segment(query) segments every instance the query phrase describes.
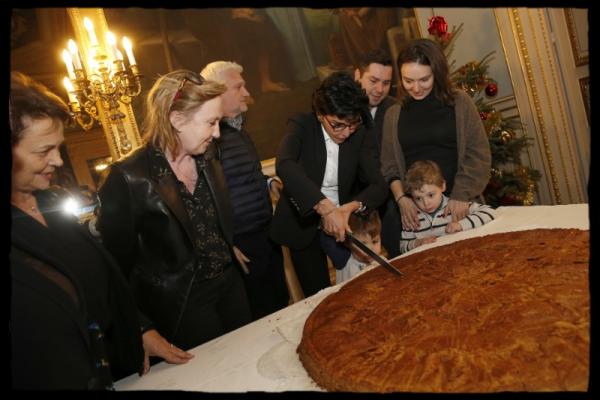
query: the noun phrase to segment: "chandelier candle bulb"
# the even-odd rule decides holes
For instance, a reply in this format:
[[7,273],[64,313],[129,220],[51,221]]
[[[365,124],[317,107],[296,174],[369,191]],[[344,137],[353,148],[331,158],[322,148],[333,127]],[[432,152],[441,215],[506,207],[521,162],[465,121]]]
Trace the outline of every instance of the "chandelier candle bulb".
[[90,38],[90,41],[92,46],[96,46],[99,44],[94,29],[93,24],[89,18],[85,16],[84,21],[84,25],[87,31]]
[[69,100],[69,102],[75,104],[73,105],[78,106],[78,101],[74,93],[74,88],[69,78],[65,77],[63,80],[63,84],[66,88]]
[[112,32],[110,32],[110,31],[106,33],[106,38],[112,53],[114,60],[122,60],[122,55],[118,49],[117,46],[117,42],[115,36]]
[[74,40],[70,39],[69,39],[68,43],[68,47],[71,54],[72,61],[75,68],[75,70],[82,70],[82,65],[77,46]]
[[67,69],[69,79],[75,79],[75,74],[72,59],[70,53],[65,49],[63,49],[62,56],[62,57]]
[[97,57],[97,48],[93,47],[88,50],[88,73],[91,74],[98,74],[102,65],[100,57]]
[[126,37],[123,37],[123,41],[122,41],[124,49],[125,49],[129,62],[130,65],[136,65],[136,61],[133,54],[131,41]]

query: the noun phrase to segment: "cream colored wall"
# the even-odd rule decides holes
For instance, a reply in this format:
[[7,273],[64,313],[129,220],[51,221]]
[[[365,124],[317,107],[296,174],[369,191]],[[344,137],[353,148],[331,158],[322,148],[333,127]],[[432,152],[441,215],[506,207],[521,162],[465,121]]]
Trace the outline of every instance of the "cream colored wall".
[[497,99],[513,96],[514,92],[508,69],[503,57],[502,45],[496,24],[493,8],[439,8],[418,8],[414,10],[418,20],[421,37],[428,37],[428,19],[434,15],[439,16],[444,16],[450,29],[454,26],[458,27],[462,22],[463,28],[457,39],[449,61],[455,60],[455,68],[472,61],[477,61],[490,52],[495,50],[495,55],[489,64],[488,75],[498,82],[498,90]]

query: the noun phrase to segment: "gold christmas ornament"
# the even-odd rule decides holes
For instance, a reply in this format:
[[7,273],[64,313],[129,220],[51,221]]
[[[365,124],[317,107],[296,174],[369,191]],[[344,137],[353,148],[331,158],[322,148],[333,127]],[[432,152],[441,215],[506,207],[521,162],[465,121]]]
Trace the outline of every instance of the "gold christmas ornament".
[[501,140],[506,144],[507,143],[511,140],[513,139],[513,134],[505,130],[502,130],[499,135]]
[[533,199],[535,186],[531,181],[529,181],[528,188],[525,197],[523,201],[523,204],[529,206],[534,204],[534,197]]

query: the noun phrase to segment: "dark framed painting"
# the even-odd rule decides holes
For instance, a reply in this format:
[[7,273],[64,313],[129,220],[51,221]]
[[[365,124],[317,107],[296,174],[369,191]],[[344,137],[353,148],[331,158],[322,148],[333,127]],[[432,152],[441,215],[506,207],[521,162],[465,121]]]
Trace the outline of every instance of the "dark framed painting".
[[[242,75],[253,100],[245,114],[246,128],[256,146],[260,159],[267,160],[275,157],[279,143],[285,133],[287,119],[298,112],[310,112],[312,94],[324,78],[334,71],[344,70],[352,73],[360,56],[373,48],[381,48],[390,51],[390,44],[387,32],[393,28],[403,29],[405,18],[414,17],[413,8],[370,7],[362,8],[311,8],[289,7],[244,8],[161,9],[133,8],[105,8],[104,11],[109,28],[116,32],[126,32],[135,44],[136,56],[143,74],[143,91],[149,91],[158,76],[172,70],[183,68],[199,72],[210,62],[221,60],[238,62],[244,69]],[[134,99],[133,107],[138,123],[142,122],[144,93]]]
[[586,9],[565,8],[564,11],[568,29],[570,41],[574,57],[575,63],[578,66],[584,65],[589,63],[589,50],[588,33],[587,29],[588,25],[588,10]]
[[589,77],[587,77],[579,79],[580,88],[585,108],[586,114],[588,121],[589,124],[590,120],[590,81]]

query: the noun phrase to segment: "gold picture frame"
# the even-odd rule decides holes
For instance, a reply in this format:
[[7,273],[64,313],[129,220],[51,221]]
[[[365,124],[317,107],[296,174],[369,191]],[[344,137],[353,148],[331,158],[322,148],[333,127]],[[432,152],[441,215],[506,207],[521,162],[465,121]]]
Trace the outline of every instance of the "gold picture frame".
[[589,77],[585,77],[580,79],[579,78],[579,82],[582,96],[584,103],[586,114],[589,123],[590,119],[590,86],[589,82],[590,78]]
[[575,63],[578,66],[584,65],[589,63],[589,50],[587,44],[587,38],[588,32],[581,32],[581,24],[577,22],[583,22],[587,28],[587,9],[581,9],[565,8],[564,11],[572,49],[574,57]]

